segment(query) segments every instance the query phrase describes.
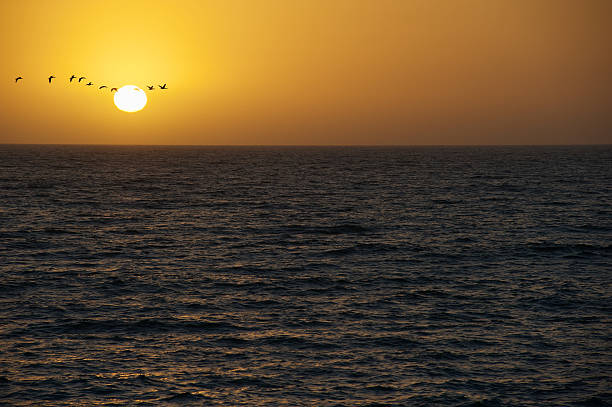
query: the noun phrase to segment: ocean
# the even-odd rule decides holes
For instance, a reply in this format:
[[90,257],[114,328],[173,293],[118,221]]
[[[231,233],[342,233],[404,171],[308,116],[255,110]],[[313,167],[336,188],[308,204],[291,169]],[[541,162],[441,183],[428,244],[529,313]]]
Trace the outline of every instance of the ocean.
[[511,147],[197,147],[0,145],[0,405],[89,406],[95,405],[318,406],[612,406],[611,290],[612,264],[612,146]]

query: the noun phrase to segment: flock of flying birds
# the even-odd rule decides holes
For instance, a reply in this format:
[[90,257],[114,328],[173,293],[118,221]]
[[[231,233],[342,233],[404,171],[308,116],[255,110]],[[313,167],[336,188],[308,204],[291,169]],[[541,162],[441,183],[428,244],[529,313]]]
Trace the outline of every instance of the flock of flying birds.
[[[53,81],[56,77],[52,75],[47,78],[50,85]],[[152,92],[155,88],[155,85],[147,85],[148,90]],[[159,88],[163,90],[168,89],[165,83],[162,85],[158,85]],[[73,74],[73,75],[69,77],[69,82],[71,82],[78,77]],[[14,79],[17,84],[19,80],[23,80],[24,78],[20,76]],[[99,90],[103,89],[108,88],[105,84],[98,87]],[[88,78],[84,76],[78,78],[79,83],[83,80]],[[112,93],[119,89],[114,87],[109,89]],[[95,85],[90,81],[84,85],[89,86]]]

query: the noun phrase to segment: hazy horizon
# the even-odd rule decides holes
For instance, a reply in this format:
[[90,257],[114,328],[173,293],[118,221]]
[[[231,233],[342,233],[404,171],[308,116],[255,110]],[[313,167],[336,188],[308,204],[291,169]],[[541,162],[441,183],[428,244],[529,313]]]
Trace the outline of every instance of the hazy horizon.
[[232,148],[247,147],[303,147],[307,148],[314,147],[362,147],[366,148],[371,147],[375,148],[396,147],[400,148],[413,147],[583,147],[612,146],[612,143],[568,144],[116,144],[94,143],[0,143],[0,145],[11,146],[83,146],[136,147],[228,147]]

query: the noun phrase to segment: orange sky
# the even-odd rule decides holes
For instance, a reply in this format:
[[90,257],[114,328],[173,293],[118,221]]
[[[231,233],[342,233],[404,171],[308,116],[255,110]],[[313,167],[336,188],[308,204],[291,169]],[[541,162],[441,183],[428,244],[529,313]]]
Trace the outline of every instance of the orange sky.
[[[61,1],[3,0],[0,4],[0,88],[0,143],[157,144],[307,144],[559,144],[612,143],[612,53],[610,49],[612,0],[299,0]],[[110,92],[67,82],[72,73],[109,86],[168,84],[169,90],[148,92],[149,104],[139,113],[127,113],[116,110]],[[46,83],[50,73],[58,77],[55,84]],[[13,79],[20,75],[25,79],[16,85]]]

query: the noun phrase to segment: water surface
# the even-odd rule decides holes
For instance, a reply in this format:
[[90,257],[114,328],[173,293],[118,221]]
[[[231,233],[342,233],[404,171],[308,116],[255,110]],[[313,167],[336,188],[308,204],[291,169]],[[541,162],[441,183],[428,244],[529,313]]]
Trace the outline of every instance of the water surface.
[[10,405],[263,405],[369,406],[382,405],[443,406],[603,406],[612,403],[609,380],[612,362],[610,342],[612,235],[612,147],[432,147],[398,148],[0,146],[0,401]]

